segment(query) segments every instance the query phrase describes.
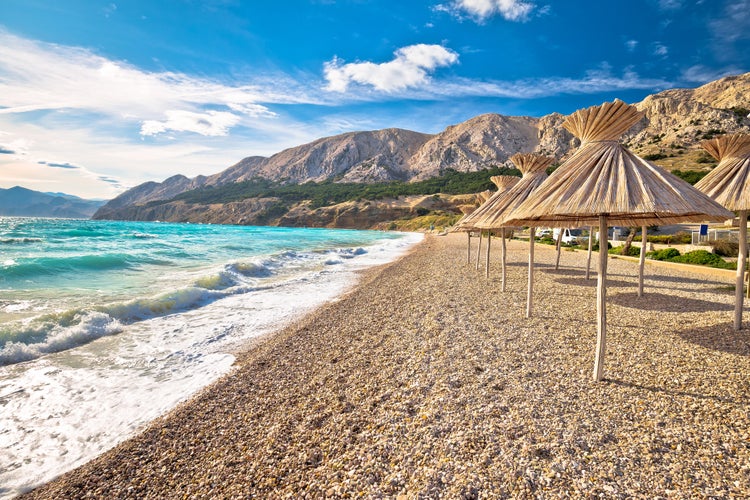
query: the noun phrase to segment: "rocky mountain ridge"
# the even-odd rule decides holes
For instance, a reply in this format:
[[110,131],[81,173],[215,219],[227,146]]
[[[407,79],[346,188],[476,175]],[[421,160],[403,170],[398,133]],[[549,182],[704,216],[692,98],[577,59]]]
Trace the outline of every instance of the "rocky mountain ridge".
[[[509,157],[518,152],[538,152],[563,160],[578,147],[578,140],[560,126],[566,117],[556,112],[540,118],[508,116],[489,113],[449,127],[439,134],[426,134],[400,129],[353,132],[322,138],[307,144],[287,149],[269,157],[251,156],[219,173],[190,179],[179,174],[160,183],[148,182],[131,189],[111,201],[97,212],[94,218],[124,218],[138,213],[138,219],[145,217],[145,211],[137,208],[159,200],[168,200],[181,193],[203,187],[224,185],[260,177],[278,182],[295,183],[328,181],[347,182],[415,181],[435,177],[449,168],[464,172],[476,171],[494,166],[510,166]],[[723,133],[750,132],[750,73],[721,79],[694,89],[671,89],[647,97],[636,105],[644,114],[644,119],[623,137],[623,141],[636,152],[668,168],[698,169],[706,168],[706,158],[698,144],[703,140]],[[160,220],[178,220],[161,213]]]

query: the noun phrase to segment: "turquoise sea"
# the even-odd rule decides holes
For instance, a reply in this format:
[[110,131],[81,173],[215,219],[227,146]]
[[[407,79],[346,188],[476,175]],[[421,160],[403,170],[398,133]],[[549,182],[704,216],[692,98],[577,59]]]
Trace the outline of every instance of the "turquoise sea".
[[136,432],[148,422],[231,369],[232,352],[254,337],[267,333],[344,292],[356,281],[356,271],[393,260],[421,239],[421,235],[389,232],[31,218],[0,218],[0,499],[16,495],[86,461]]

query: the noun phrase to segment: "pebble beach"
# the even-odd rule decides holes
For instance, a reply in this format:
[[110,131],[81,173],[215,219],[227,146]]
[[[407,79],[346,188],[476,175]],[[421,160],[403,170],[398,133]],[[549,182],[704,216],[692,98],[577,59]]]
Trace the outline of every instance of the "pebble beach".
[[596,274],[585,280],[586,252],[562,252],[559,270],[554,270],[555,248],[537,244],[533,318],[525,318],[528,243],[514,240],[508,243],[507,289],[500,292],[500,244],[494,239],[489,278],[485,277],[483,248],[479,272],[474,265],[476,240],[472,240],[472,264],[467,263],[466,234],[430,235],[399,261],[365,272],[357,286],[344,296],[239,352],[233,371],[142,431],[94,460],[29,493],[24,498],[704,498],[747,498],[750,494],[750,330],[733,331],[734,279],[647,264],[644,297],[637,297],[637,263],[621,259],[609,260],[607,298],[608,337],[604,382],[592,381],[596,331]]

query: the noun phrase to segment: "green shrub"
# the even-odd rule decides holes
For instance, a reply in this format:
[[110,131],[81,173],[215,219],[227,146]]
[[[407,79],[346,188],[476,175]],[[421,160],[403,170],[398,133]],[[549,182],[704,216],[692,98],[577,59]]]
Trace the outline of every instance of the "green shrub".
[[545,237],[538,240],[537,239],[538,243],[550,245],[556,245],[556,241],[553,238],[549,237]]
[[[700,180],[707,175],[708,171],[682,171],[678,169],[674,169],[671,173],[676,176],[682,179],[692,185],[696,184]],[[700,164],[700,159],[698,161]]]
[[[595,241],[592,245],[592,251],[599,251],[599,241]],[[612,249],[613,248],[611,243],[608,240],[608,251]]]
[[702,139],[707,140],[709,140],[717,136],[722,135],[726,133],[724,130],[718,129],[711,129],[709,130],[703,134]]
[[648,241],[654,243],[679,244],[692,244],[692,236],[690,232],[681,231],[674,234],[668,235],[648,235]]
[[672,258],[670,261],[697,265],[701,265],[718,268],[731,269],[737,268],[735,264],[726,261],[719,256],[705,250],[694,250],[683,255]]
[[696,160],[696,163],[703,164],[713,164],[717,163],[717,160],[713,159],[715,158],[709,154],[705,152],[701,152],[699,156]]
[[663,153],[653,153],[651,154],[647,154],[643,156],[643,160],[644,159],[648,161],[654,161],[662,159],[667,158],[667,155]]
[[[627,254],[628,256],[639,257],[640,255],[640,247],[631,245]],[[617,246],[619,247],[610,248],[608,251],[609,254],[616,255],[622,255],[623,246]]]
[[681,255],[677,249],[671,248],[667,248],[665,249],[649,252],[646,255],[649,259],[665,261],[668,261],[672,259]]

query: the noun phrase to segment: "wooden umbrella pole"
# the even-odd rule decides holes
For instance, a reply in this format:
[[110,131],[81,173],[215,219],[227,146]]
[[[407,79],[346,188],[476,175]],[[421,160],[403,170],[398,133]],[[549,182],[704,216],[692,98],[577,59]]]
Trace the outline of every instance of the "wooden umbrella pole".
[[641,243],[639,265],[639,278],[638,293],[638,297],[642,297],[643,293],[644,272],[645,262],[646,249],[647,237],[647,226],[642,226],[641,231],[642,232],[641,239]]
[[564,230],[565,229],[561,228],[556,241],[556,257],[555,270],[559,270],[559,265],[561,250],[561,245],[562,237]]
[[742,317],[744,293],[744,276],[746,268],[746,261],[748,252],[747,245],[747,228],[748,210],[741,210],[739,213],[739,252],[737,266],[735,302],[734,330],[742,330]]
[[467,264],[471,264],[471,231],[467,231]]
[[529,249],[529,266],[528,275],[526,316],[529,319],[532,315],[533,281],[534,269],[534,255],[535,233],[535,228],[530,228]]
[[482,237],[483,235],[481,229],[479,232],[479,240],[477,249],[476,262],[476,270],[479,270],[480,266],[481,248],[482,241]]
[[606,280],[608,249],[608,237],[607,216],[599,216],[599,230],[600,236],[599,243],[599,261],[597,291],[597,332],[596,355],[594,367],[593,377],[595,381],[600,381],[603,379],[604,363],[604,357],[606,349]]
[[490,254],[491,240],[491,236],[492,236],[490,231],[488,231],[487,242],[486,263],[486,270],[485,274],[487,279],[489,279]]
[[589,226],[589,233],[588,250],[587,259],[586,274],[585,279],[588,280],[590,279],[590,272],[591,262],[593,243],[594,232],[593,231],[594,226]]
[[505,293],[506,285],[506,249],[505,232],[505,228],[501,228],[501,270],[502,274],[501,281],[501,291]]

